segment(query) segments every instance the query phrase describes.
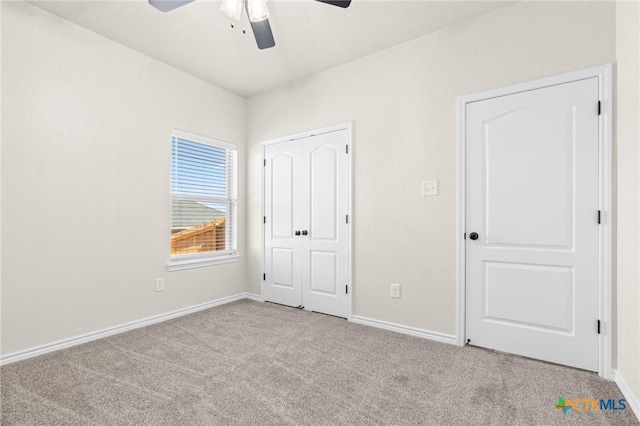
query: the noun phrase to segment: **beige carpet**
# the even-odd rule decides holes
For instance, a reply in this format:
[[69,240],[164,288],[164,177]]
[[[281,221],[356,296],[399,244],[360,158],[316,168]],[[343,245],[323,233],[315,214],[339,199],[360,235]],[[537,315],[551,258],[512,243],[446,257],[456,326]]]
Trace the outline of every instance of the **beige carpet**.
[[520,425],[531,424],[619,425],[638,424],[631,411],[562,412],[553,408],[558,398],[623,398],[614,383],[600,379],[596,374],[470,347],[461,348],[350,323],[341,319],[266,303],[242,301],[7,366],[1,368],[2,425],[327,425],[411,425],[470,424]]

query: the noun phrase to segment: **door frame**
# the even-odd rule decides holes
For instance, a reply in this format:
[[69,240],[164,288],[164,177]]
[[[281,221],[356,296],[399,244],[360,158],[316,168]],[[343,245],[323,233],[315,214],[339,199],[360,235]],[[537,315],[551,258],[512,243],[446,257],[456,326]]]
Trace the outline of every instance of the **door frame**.
[[601,333],[599,337],[599,348],[598,375],[612,381],[613,308],[612,286],[613,181],[612,124],[612,64],[604,65],[481,92],[459,97],[457,101],[457,182],[456,267],[456,344],[463,347],[466,337],[466,258],[464,238],[466,219],[466,107],[469,103],[596,77],[599,83],[599,97],[601,104],[601,113],[599,117],[599,206],[601,213],[601,225],[599,231],[599,272],[598,276],[599,316],[601,323]]
[[[352,236],[354,220],[353,209],[353,122],[347,122],[339,124],[315,129],[297,133],[264,141],[261,144],[261,165],[262,169],[261,178],[261,209],[263,217],[266,215],[265,208],[265,150],[266,146],[294,140],[342,130],[347,130],[348,157],[347,161],[348,173],[347,191],[348,191],[347,213],[349,217],[348,230],[348,258],[347,262],[348,274],[348,301],[347,320],[351,321],[352,314],[353,294],[353,235]],[[265,238],[265,224],[263,220],[261,228],[262,232],[261,239],[261,275],[259,278],[262,300],[264,292],[263,287],[266,282],[262,279],[265,269],[265,254],[264,250]]]

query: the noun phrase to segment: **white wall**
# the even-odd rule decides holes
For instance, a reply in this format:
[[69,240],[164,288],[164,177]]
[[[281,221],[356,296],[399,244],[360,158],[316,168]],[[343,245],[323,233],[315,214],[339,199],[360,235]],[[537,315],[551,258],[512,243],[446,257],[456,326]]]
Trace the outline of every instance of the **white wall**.
[[[22,2],[2,2],[2,202],[2,355],[245,291],[245,258],[239,263],[168,273],[169,237],[170,128],[174,127],[239,144],[239,199],[244,199],[246,106],[245,100]],[[154,293],[154,279],[165,276],[165,292]],[[239,252],[244,255],[244,234],[242,226],[239,233]],[[241,203],[238,222],[244,223],[244,210]]]
[[616,370],[629,387],[638,402],[640,395],[640,240],[640,176],[639,172],[640,160],[639,150],[640,142],[640,6],[637,1],[618,1],[616,8],[616,44],[617,68],[616,130],[617,166],[617,289],[617,361]]
[[[354,314],[442,333],[455,334],[456,103],[456,97],[466,94],[611,62],[615,59],[615,3],[533,2],[514,5],[459,25],[265,93],[249,100],[248,167],[248,238],[250,291],[259,293],[261,245],[260,145],[262,141],[293,133],[350,120],[354,120],[354,206],[355,270],[353,288]],[[439,179],[440,196],[421,198],[421,180]],[[402,284],[402,299],[392,299],[388,296],[391,281]]]

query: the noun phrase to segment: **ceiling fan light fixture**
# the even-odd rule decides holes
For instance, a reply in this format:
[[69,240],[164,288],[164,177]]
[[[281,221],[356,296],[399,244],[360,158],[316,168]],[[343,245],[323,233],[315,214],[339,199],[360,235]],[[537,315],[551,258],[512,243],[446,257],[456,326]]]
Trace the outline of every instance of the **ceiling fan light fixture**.
[[220,7],[220,11],[231,18],[237,21],[240,21],[242,14],[243,0],[223,0]]
[[[247,12],[252,30],[258,47],[260,50],[271,48],[275,46],[275,41],[269,20],[269,13],[266,4],[267,0],[221,0],[220,11],[226,15],[237,21],[241,20],[244,8]],[[147,0],[152,6],[164,12],[169,11],[194,1],[195,0]],[[324,3],[345,8],[350,5],[351,0],[316,0]],[[243,27],[242,33],[247,33]],[[233,22],[230,28],[234,28]]]
[[247,13],[251,22],[260,22],[269,19],[269,13],[266,4],[267,0],[247,0]]

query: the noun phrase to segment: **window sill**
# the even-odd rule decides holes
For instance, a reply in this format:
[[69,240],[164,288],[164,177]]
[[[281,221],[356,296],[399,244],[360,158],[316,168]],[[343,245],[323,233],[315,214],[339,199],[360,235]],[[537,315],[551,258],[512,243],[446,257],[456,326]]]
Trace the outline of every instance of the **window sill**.
[[167,269],[169,272],[181,270],[215,265],[228,263],[239,262],[240,256],[236,254],[230,254],[228,255],[206,257],[183,259],[173,259],[167,263]]

